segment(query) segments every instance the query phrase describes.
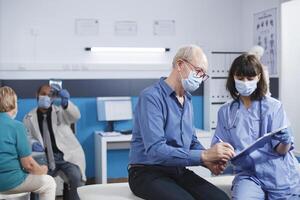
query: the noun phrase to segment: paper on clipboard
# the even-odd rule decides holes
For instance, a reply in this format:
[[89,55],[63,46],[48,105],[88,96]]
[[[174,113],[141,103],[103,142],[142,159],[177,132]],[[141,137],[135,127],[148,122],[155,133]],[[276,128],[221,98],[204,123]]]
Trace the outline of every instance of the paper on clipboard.
[[244,149],[231,159],[231,163],[234,164],[235,161],[244,156],[248,155],[254,151],[262,147],[273,138],[271,137],[280,131],[287,128],[289,126],[284,126],[280,128],[279,128],[268,133],[258,139],[253,143],[246,148]]

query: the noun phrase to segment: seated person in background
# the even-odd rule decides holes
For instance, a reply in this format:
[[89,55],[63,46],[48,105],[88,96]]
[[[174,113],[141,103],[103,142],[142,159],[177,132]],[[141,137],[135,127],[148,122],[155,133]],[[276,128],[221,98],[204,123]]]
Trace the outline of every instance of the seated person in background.
[[173,67],[170,75],[166,78],[161,78],[158,82],[142,91],[139,97],[135,112],[128,170],[129,172],[129,185],[133,193],[139,197],[150,200],[170,199],[175,200],[192,200],[196,199],[223,200],[229,199],[225,193],[207,181],[186,168],[186,166],[204,166],[211,170],[214,174],[219,174],[224,170],[224,166],[229,159],[234,156],[233,148],[228,143],[220,143],[209,149],[205,149],[198,140],[194,130],[193,119],[192,92],[199,88],[200,84],[208,78],[207,72],[207,59],[202,49],[193,45],[180,48],[173,60]]
[[0,88],[0,192],[4,194],[11,194],[27,192],[31,192],[33,191],[39,194],[41,200],[55,200],[55,194],[56,184],[53,178],[47,174],[48,168],[44,165],[40,166],[31,156],[31,151],[27,141],[26,129],[23,124],[15,120],[14,119],[17,113],[17,96],[13,89],[5,86]]
[[[212,141],[212,146],[222,141],[229,143],[233,146],[236,152],[240,152],[250,144],[267,133],[288,125],[289,123],[281,102],[271,97],[266,96],[267,86],[265,79],[264,71],[260,62],[254,55],[244,54],[234,60],[230,69],[226,87],[234,100],[223,105],[218,112],[218,119],[215,134]],[[270,141],[247,156],[240,158],[236,168],[236,176],[233,182],[233,187],[232,196],[234,200],[261,200],[284,199],[293,200],[300,199],[300,179],[299,164],[291,151],[293,148],[293,139],[291,135],[290,129],[286,129],[274,135]]]
[[[78,200],[77,187],[82,186],[85,180],[85,157],[81,146],[70,127],[71,124],[76,122],[80,117],[80,110],[69,100],[70,96],[68,91],[56,85],[52,87],[48,85],[41,85],[37,92],[37,101],[38,107],[29,112],[24,118],[24,123],[27,128],[30,140],[33,150],[40,150],[45,151],[48,162],[48,166],[49,170],[48,174],[52,176],[56,176],[58,171],[62,171],[68,179],[68,183],[70,187],[70,191],[69,194],[70,200]],[[54,101],[58,100],[57,96],[61,97],[61,106],[54,105]]]
[[[254,55],[260,62],[262,58],[264,53],[264,48],[262,46],[256,45],[252,47],[248,52],[248,54]],[[270,79],[269,74],[268,67],[264,65],[262,65],[265,76],[265,80],[267,85],[267,89],[266,96],[271,96],[270,89]]]

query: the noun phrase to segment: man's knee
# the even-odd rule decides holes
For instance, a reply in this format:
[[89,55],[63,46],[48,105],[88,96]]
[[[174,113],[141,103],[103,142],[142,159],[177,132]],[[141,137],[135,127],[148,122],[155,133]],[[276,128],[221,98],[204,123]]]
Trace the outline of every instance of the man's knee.
[[68,184],[72,185],[76,185],[79,186],[83,185],[82,176],[80,170],[76,170],[74,171],[72,172],[74,173],[70,173],[67,175],[68,183]]

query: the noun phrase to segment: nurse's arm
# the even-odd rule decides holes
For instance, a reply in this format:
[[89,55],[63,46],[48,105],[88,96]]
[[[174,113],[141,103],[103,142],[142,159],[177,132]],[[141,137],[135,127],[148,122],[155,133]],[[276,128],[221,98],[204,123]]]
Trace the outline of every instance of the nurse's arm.
[[278,153],[282,155],[285,155],[290,149],[291,148],[291,144],[290,143],[288,144],[279,143],[276,147],[277,154]]
[[42,175],[47,174],[48,170],[48,169],[46,165],[40,165],[31,157],[33,156],[25,156],[27,157],[22,157],[21,160],[21,164],[22,166],[28,173],[38,175]]

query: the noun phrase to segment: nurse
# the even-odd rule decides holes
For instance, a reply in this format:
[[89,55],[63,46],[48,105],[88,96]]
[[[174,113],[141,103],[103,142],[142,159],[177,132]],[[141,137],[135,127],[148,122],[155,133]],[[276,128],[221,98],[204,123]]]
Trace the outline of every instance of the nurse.
[[[282,103],[272,97],[266,96],[267,86],[263,69],[261,64],[254,55],[244,54],[234,60],[230,69],[226,87],[234,100],[223,105],[218,112],[218,124],[212,141],[212,145],[222,141],[229,143],[234,147],[236,154],[265,134],[282,127],[289,125]],[[242,159],[235,167],[236,176],[233,182],[232,195],[232,199],[239,200],[290,199],[300,199],[300,175],[299,164],[291,151],[293,148],[293,138],[289,129],[285,129],[274,136],[271,141]]]

